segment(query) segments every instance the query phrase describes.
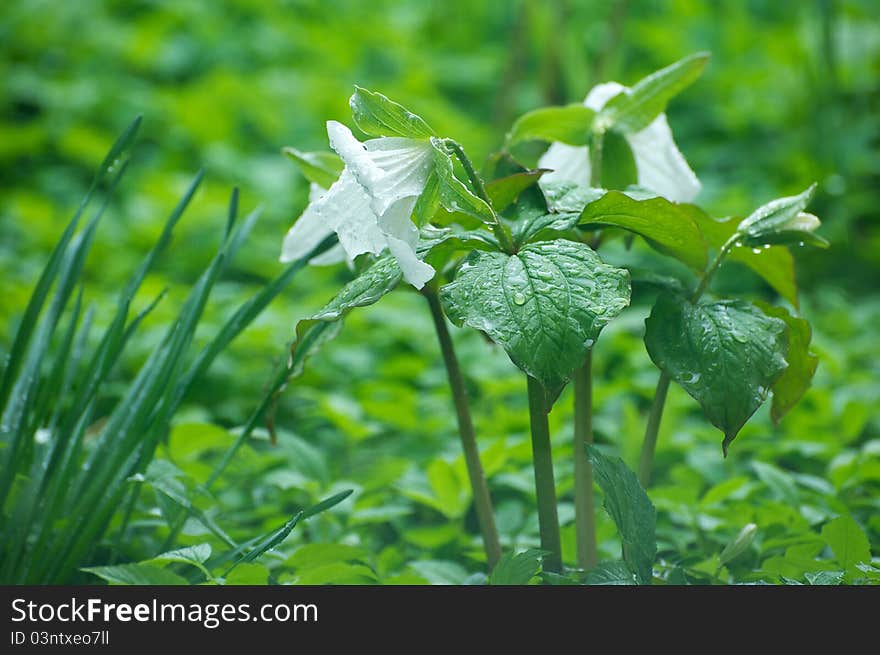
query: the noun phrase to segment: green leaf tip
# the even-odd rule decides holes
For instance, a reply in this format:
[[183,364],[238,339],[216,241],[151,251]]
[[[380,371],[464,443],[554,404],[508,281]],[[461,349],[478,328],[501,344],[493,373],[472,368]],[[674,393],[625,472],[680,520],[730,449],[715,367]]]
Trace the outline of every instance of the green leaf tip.
[[426,139],[434,136],[434,132],[422,118],[381,93],[371,91],[362,87],[355,85],[355,91],[350,98],[349,103],[355,123],[359,129],[370,136],[379,137],[395,136],[418,139]]

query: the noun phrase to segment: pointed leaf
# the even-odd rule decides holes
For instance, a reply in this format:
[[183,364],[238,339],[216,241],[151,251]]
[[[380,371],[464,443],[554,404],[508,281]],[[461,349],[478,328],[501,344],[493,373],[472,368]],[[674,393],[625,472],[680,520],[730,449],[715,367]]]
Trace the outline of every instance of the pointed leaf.
[[514,255],[498,252],[472,252],[457,271],[453,282],[441,288],[440,295],[447,315],[457,325],[466,325],[482,331],[504,348],[514,363],[526,373],[541,382],[548,392],[548,408],[583,360],[603,327],[629,303],[629,280],[627,271],[604,264],[597,254],[584,244],[560,239],[556,241],[530,243]]
[[870,542],[862,529],[850,516],[842,515],[832,520],[823,527],[821,533],[824,540],[831,549],[838,564],[843,567],[848,577],[858,577],[858,571],[857,564],[870,564],[871,560]]
[[818,365],[818,357],[809,350],[812,333],[811,326],[807,320],[792,315],[785,308],[777,307],[761,302],[756,302],[765,314],[783,320],[788,327],[788,350],[786,356],[788,367],[772,386],[773,397],[771,407],[771,416],[774,422],[778,422],[801,398],[810,386]]
[[542,569],[542,560],[547,552],[537,549],[529,549],[519,553],[508,552],[499,560],[489,577],[489,585],[527,585],[529,581],[540,573]]
[[604,455],[596,446],[589,445],[587,451],[589,460],[592,464],[596,481],[604,493],[604,507],[617,526],[622,544],[623,558],[639,584],[650,585],[653,577],[653,565],[657,550],[655,531],[656,521],[656,511],[647,494],[640,484],[636,476],[619,457],[611,457]]
[[642,79],[627,92],[622,92],[607,102],[596,118],[597,125],[601,128],[611,127],[624,133],[635,133],[645,128],[660,114],[665,111],[668,102],[691,84],[699,77],[709,60],[710,55],[704,52],[691,55]]
[[588,572],[585,579],[585,584],[590,585],[637,585],[634,576],[627,563],[621,560],[615,560],[616,561],[601,562],[593,569]]
[[517,119],[506,137],[506,147],[510,148],[520,142],[531,140],[556,141],[578,146],[585,145],[589,142],[591,127],[595,111],[579,103],[562,106],[540,108],[527,113]]
[[473,194],[454,174],[453,161],[439,140],[431,139],[435,149],[435,162],[439,186],[438,191],[441,205],[449,212],[459,212],[477,219],[486,224],[493,224],[496,220],[494,211],[487,205],[485,201]]
[[797,196],[778,198],[760,207],[738,225],[737,231],[741,234],[744,245],[761,247],[765,244],[779,244],[807,242],[827,248],[828,242],[812,233],[820,224],[819,219],[812,214],[802,213],[813,196],[816,187],[815,183]]
[[313,183],[324,189],[329,189],[339,177],[344,167],[342,159],[336,154],[332,152],[303,152],[291,147],[285,147],[282,151],[299,169],[309,182]]
[[766,315],[753,305],[744,301],[721,301],[695,305],[683,297],[665,293],[659,296],[646,323],[645,341],[649,355],[656,365],[678,383],[699,402],[710,421],[724,432],[723,448],[726,455],[728,445],[734,439],[741,428],[767,397],[770,387],[785,370],[787,344],[784,321]]
[[385,136],[397,136],[411,138],[430,138],[434,133],[422,118],[381,94],[356,86],[356,91],[349,99],[354,121],[360,130],[369,135],[378,137]]

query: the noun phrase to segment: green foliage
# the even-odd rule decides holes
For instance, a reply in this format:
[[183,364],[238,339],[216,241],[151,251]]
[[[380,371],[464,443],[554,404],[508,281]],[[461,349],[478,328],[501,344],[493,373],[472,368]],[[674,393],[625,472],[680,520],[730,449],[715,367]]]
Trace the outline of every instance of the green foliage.
[[788,348],[785,322],[767,316],[754,306],[744,301],[724,301],[694,304],[680,296],[664,293],[659,296],[646,323],[645,343],[652,360],[699,402],[710,421],[724,433],[723,449],[726,455],[728,447],[745,423],[766,399],[772,386],[788,366],[785,358]]
[[505,144],[508,149],[521,142],[530,140],[557,141],[573,145],[585,145],[589,142],[590,134],[590,127],[596,112],[580,104],[573,104],[560,107],[551,107],[534,110],[525,114],[516,120],[505,138]]
[[418,139],[431,137],[435,134],[422,118],[381,94],[357,86],[355,92],[350,99],[350,105],[355,123],[359,129],[368,135],[377,137],[384,136],[395,136]]
[[[636,476],[619,457],[611,457],[604,455],[594,446],[589,446],[587,452],[594,471],[595,478],[604,495],[604,506],[616,525],[622,542],[623,559],[632,575],[639,584],[651,584],[653,577],[653,564],[656,556],[657,548],[655,533],[656,511],[647,494],[639,483]],[[612,567],[606,571],[608,575],[620,579],[616,568]],[[608,584],[607,580],[603,580],[601,584]]]
[[497,252],[473,251],[457,270],[454,281],[440,289],[440,294],[446,314],[457,325],[466,325],[483,332],[504,348],[514,363],[526,373],[541,382],[547,392],[548,409],[584,358],[603,327],[629,304],[629,280],[625,271],[604,264],[587,245],[564,240],[527,244],[514,255]]

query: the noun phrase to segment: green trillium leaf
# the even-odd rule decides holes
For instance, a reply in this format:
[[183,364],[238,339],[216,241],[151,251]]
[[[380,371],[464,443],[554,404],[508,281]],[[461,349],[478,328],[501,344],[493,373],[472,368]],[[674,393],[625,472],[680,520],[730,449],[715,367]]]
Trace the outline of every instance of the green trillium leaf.
[[578,146],[587,145],[590,137],[591,127],[595,112],[582,104],[571,104],[564,106],[540,108],[527,113],[518,118],[507,135],[505,141],[506,147],[510,148],[520,142],[531,140],[556,141]]
[[610,457],[605,455],[595,446],[589,445],[587,451],[596,480],[604,495],[604,507],[616,525],[622,542],[623,558],[638,583],[644,585],[651,584],[653,576],[653,565],[657,550],[655,531],[656,523],[656,511],[647,494],[640,484],[637,477],[619,457]]
[[291,147],[285,147],[282,151],[299,169],[309,182],[316,184],[324,189],[329,189],[338,178],[344,167],[342,159],[333,152],[303,152]]
[[753,305],[744,301],[721,301],[696,305],[681,296],[663,292],[658,298],[646,323],[645,343],[651,360],[700,403],[708,419],[724,433],[723,449],[726,456],[728,447],[745,423],[766,399],[772,386],[784,372],[787,366],[785,355],[787,351],[786,325],[784,321],[766,315]]
[[595,124],[602,131],[612,128],[623,133],[635,133],[645,128],[660,114],[665,111],[668,102],[691,84],[699,77],[709,60],[710,54],[704,52],[690,55],[667,67],[657,71],[639,81],[627,92],[622,92],[610,100],[596,116]]
[[438,177],[438,194],[441,205],[449,212],[461,213],[477,219],[486,224],[493,224],[495,220],[495,215],[491,207],[483,200],[472,193],[463,182],[455,176],[452,158],[447,152],[441,140],[432,137],[431,141],[434,147],[435,157],[435,170]]
[[[785,246],[765,244],[771,247],[734,247],[727,256],[727,261],[738,262],[748,267],[762,278],[785,299],[795,307],[798,307],[798,293],[794,268],[794,258]],[[719,220],[710,216],[697,206],[683,203],[679,208],[690,214],[699,226],[708,245],[713,248],[718,249],[737,231],[738,219],[732,218]]]
[[441,288],[440,297],[448,317],[457,325],[465,325],[484,332],[505,350],[515,365],[540,382],[546,390],[548,410],[576,368],[580,366],[602,328],[628,305],[630,292],[628,272],[603,263],[597,254],[584,244],[561,239],[556,241],[529,243],[513,255],[501,252],[473,252],[465,259],[452,282]]
[[805,319],[794,316],[784,308],[770,305],[759,301],[755,304],[767,315],[784,321],[788,329],[788,350],[786,356],[788,367],[772,386],[773,397],[771,407],[771,418],[776,424],[792,408],[796,405],[810,386],[818,364],[818,357],[809,350],[812,332],[809,322]]
[[376,137],[389,136],[395,136],[419,139],[427,139],[435,134],[423,119],[380,93],[375,92],[356,86],[355,92],[351,97],[349,102],[355,124],[365,134]]
[[799,243],[803,245],[807,243],[821,247],[828,247],[828,241],[812,233],[820,226],[819,218],[803,211],[813,196],[817,184],[813,184],[803,192],[795,196],[778,198],[760,207],[738,225],[737,230],[744,245],[761,247],[765,244],[784,244]]
[[486,192],[492,202],[493,206],[497,212],[503,211],[509,206],[516,201],[522,192],[532,187],[546,171],[545,169],[536,169],[510,175],[490,181],[485,186]]

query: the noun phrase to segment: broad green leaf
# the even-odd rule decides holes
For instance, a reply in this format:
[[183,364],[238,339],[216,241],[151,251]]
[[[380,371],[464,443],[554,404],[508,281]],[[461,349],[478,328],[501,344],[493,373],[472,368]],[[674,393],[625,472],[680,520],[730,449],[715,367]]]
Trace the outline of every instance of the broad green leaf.
[[[785,299],[794,306],[798,307],[798,298],[794,267],[794,258],[785,246],[772,246],[768,248],[733,247],[726,259],[744,264],[761,277]],[[736,232],[738,220],[734,218],[718,220],[710,216],[694,205],[683,204],[679,206],[683,211],[687,211],[698,224],[708,245],[713,248],[719,248]]]
[[813,195],[816,187],[815,183],[797,196],[778,198],[760,207],[738,225],[737,230],[741,236],[742,243],[747,246],[763,247],[764,244],[777,244],[808,243],[822,247],[828,247],[828,241],[812,233],[821,225],[817,216],[803,212]]
[[344,167],[342,159],[333,152],[303,152],[291,147],[285,147],[282,151],[299,169],[309,182],[316,184],[324,189],[329,189],[338,178]]
[[542,108],[531,111],[518,118],[507,135],[505,143],[506,147],[510,148],[518,143],[529,140],[556,141],[578,146],[585,145],[589,142],[591,127],[595,112],[581,104],[571,104],[566,106],[548,107]]
[[518,553],[511,551],[505,554],[498,562],[490,574],[488,581],[490,585],[527,585],[529,581],[540,573],[542,569],[542,559],[547,552],[537,549],[529,549]]
[[[610,130],[603,136],[601,175],[601,182],[604,187],[610,189],[625,189],[638,183],[638,172],[632,147],[624,135]],[[655,192],[650,195],[657,195]]]
[[698,225],[688,213],[680,211],[678,205],[660,197],[641,200],[636,200],[619,191],[609,191],[601,197],[584,206],[580,219],[581,224],[594,224],[614,226],[633,232],[645,238],[650,245],[660,251],[676,258],[696,270],[703,270],[707,262],[707,246]]
[[621,539],[623,558],[639,584],[647,585],[651,583],[653,576],[653,565],[657,550],[655,531],[656,523],[656,511],[647,494],[640,484],[637,477],[619,457],[610,457],[605,455],[597,448],[591,445],[587,449],[588,457],[593,466],[594,476],[604,495],[604,507],[616,525]]
[[546,171],[542,169],[537,169],[514,174],[490,181],[485,186],[486,192],[492,202],[493,206],[497,212],[502,212],[518,198],[522,192],[533,186]]
[[162,565],[170,563],[181,563],[190,565],[199,569],[205,576],[206,580],[212,580],[213,576],[204,564],[211,556],[212,550],[209,544],[205,543],[193,546],[181,548],[163,553],[142,563],[145,564],[157,564]]
[[821,571],[817,572],[806,572],[804,576],[808,583],[812,585],[835,586],[843,583],[844,576],[844,572],[838,571]]
[[603,130],[612,128],[624,133],[633,133],[641,131],[666,109],[668,102],[692,83],[699,77],[709,60],[709,53],[695,53],[642,79],[627,91],[622,92],[607,102],[596,118],[596,125]]
[[360,130],[369,135],[378,137],[383,136],[396,136],[412,138],[430,138],[434,133],[422,118],[381,94],[356,86],[355,92],[349,99],[354,121]]
[[[427,238],[423,237],[417,248],[418,255],[436,269],[441,270],[458,254],[475,250],[498,250],[498,246],[494,237],[484,230],[457,232],[450,230],[445,230],[443,235]],[[424,234],[428,230],[422,230]]]
[[627,563],[621,560],[615,560],[600,563],[593,569],[588,572],[585,579],[585,584],[590,585],[622,585],[631,586],[637,584],[635,579],[633,573]]
[[584,244],[561,239],[551,242],[528,243],[514,255],[498,252],[472,252],[456,272],[455,280],[440,289],[440,296],[447,315],[457,326],[465,325],[484,332],[504,349],[518,367],[541,383],[548,392],[548,409],[575,369],[580,366],[602,328],[629,304],[629,273],[603,263],[597,254]]
[[869,564],[871,560],[871,554],[870,543],[865,533],[855,521],[848,515],[842,515],[830,521],[822,528],[821,535],[831,549],[838,564],[844,568],[847,578],[858,577],[858,571],[857,564]]
[[[518,246],[533,240],[552,240],[567,232],[575,230],[580,216],[577,212],[549,212],[547,205],[546,198],[539,188],[534,188],[523,193],[518,202],[505,213],[505,217],[509,222],[514,243]],[[580,241],[579,235],[575,235],[572,240]]]
[[186,585],[190,584],[185,578],[160,567],[144,563],[135,563],[110,566],[103,566],[83,568],[82,571],[92,574],[106,581],[112,585]]
[[774,422],[778,422],[801,398],[810,386],[818,364],[818,357],[810,352],[809,348],[812,334],[811,326],[807,320],[792,315],[785,308],[773,306],[762,302],[756,302],[765,314],[783,320],[788,328],[788,350],[786,356],[788,367],[772,386],[773,397],[771,407],[771,416]]
[[768,317],[755,306],[743,301],[721,301],[696,305],[681,296],[665,293],[659,296],[646,323],[645,343],[651,360],[700,403],[709,420],[724,433],[723,449],[726,456],[728,446],[748,419],[765,400],[772,385],[785,370],[787,345],[784,322],[776,318]]
[[430,224],[434,217],[440,210],[442,206],[440,200],[440,185],[439,178],[435,171],[429,174],[424,188],[416,203],[412,213],[412,219],[415,224],[420,227]]
[[757,533],[757,525],[753,523],[749,523],[743,527],[736,537],[729,542],[722,551],[719,557],[719,567],[723,566],[737,558],[747,550],[751,545]]
[[440,202],[448,212],[459,212],[477,219],[484,223],[493,224],[496,219],[494,211],[487,205],[485,201],[473,194],[454,174],[453,161],[440,140],[432,138],[435,151],[435,162],[438,179],[438,191]]

